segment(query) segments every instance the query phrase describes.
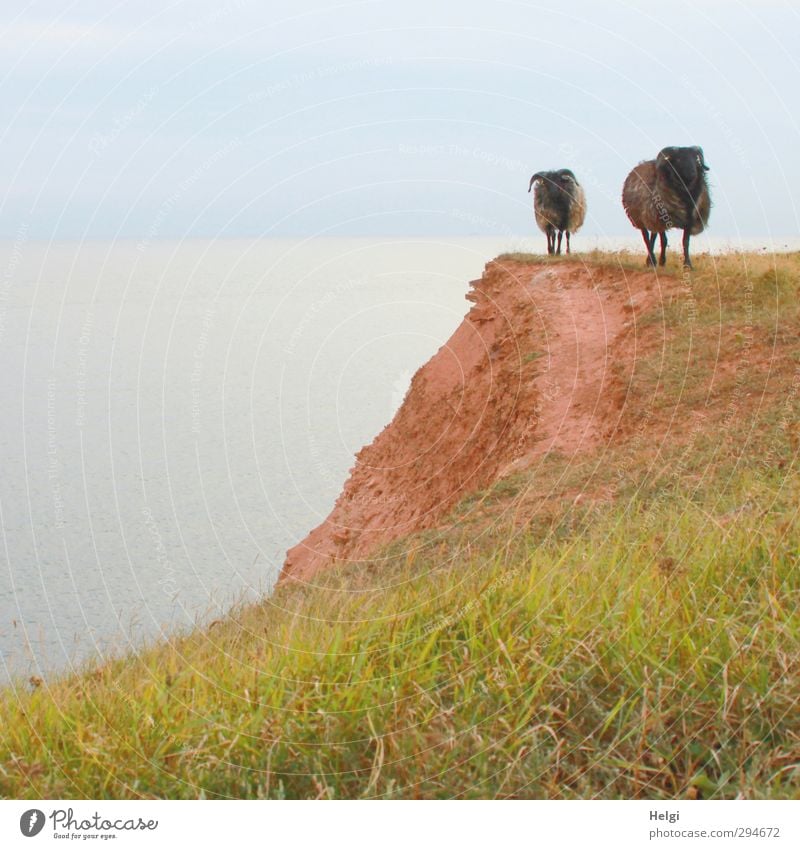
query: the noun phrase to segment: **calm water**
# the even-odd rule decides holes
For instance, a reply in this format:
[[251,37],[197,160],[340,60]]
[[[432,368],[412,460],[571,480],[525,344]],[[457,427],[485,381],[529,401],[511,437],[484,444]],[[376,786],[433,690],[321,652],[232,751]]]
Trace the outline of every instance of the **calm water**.
[[448,338],[466,312],[466,285],[500,249],[519,246],[509,240],[338,240],[74,245],[4,244],[0,263],[0,370],[2,374],[0,512],[4,538],[0,551],[0,672],[42,673],[218,615],[237,599],[257,597],[272,586],[287,549],[328,513],[358,450],[391,419],[415,370]]
[[[15,244],[4,244],[0,256],[0,366],[3,393],[0,408],[0,522],[4,534],[0,548],[0,673],[46,674],[108,650],[119,650],[223,612],[237,599],[258,597],[273,585],[285,551],[328,513],[359,448],[377,434],[398,408],[413,373],[448,338],[468,309],[464,294],[487,260],[504,250],[540,250],[543,237],[451,240],[347,240],[83,244],[44,245],[26,242],[23,234]],[[638,245],[635,234],[615,244]]]

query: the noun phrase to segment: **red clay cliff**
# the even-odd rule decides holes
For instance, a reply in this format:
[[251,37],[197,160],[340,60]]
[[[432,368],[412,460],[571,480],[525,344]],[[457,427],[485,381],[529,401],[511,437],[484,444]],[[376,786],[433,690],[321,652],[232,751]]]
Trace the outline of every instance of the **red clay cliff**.
[[608,266],[584,265],[578,261],[530,263],[497,260],[489,263],[481,279],[473,282],[467,297],[474,305],[449,341],[416,373],[400,411],[372,443],[357,454],[356,463],[329,517],[287,553],[282,578],[304,580],[337,562],[373,559],[384,544],[410,533],[437,525],[462,498],[553,450],[571,454],[596,447],[613,434],[620,404],[619,377],[612,377],[611,363],[629,360],[638,309],[655,295],[653,274],[628,272]]

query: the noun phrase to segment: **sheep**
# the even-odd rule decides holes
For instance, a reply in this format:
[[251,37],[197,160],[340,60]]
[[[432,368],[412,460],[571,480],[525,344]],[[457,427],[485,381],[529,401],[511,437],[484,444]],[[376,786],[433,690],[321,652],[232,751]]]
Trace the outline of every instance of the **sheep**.
[[[570,169],[561,169],[556,171],[546,171],[538,172],[531,177],[528,192],[536,185],[534,193],[534,211],[537,224],[546,235],[548,254],[561,254],[562,236],[566,232],[566,253],[570,254],[570,235],[578,230],[584,223],[586,211],[585,192]],[[556,232],[558,235],[556,250]]]
[[656,159],[642,162],[629,173],[623,187],[622,202],[630,222],[641,231],[648,254],[647,265],[656,266],[654,249],[656,234],[660,239],[659,265],[666,265],[667,231],[673,228],[683,228],[683,255],[685,268],[692,268],[689,252],[690,237],[703,231],[708,222],[711,205],[710,193],[705,174],[710,169],[705,163],[702,147],[679,147],[671,146],[661,150]]

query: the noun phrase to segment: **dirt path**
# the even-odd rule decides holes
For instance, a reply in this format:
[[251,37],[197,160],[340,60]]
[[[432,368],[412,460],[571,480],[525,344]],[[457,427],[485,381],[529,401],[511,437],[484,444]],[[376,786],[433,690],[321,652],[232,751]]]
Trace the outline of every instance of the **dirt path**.
[[625,272],[608,266],[585,266],[577,262],[528,264],[491,262],[466,297],[475,304],[449,341],[415,375],[405,401],[390,425],[357,455],[355,466],[329,517],[288,553],[282,576],[305,581],[336,561],[368,559],[381,545],[409,533],[436,525],[463,497],[529,465],[552,449],[569,454],[591,450],[613,437],[627,367],[635,357],[636,313],[656,297],[652,273]]

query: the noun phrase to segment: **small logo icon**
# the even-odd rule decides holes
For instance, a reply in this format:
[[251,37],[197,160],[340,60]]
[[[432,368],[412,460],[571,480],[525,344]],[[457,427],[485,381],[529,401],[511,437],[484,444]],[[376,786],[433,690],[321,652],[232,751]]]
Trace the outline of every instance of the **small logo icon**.
[[44,827],[45,821],[45,815],[41,810],[35,809],[31,809],[24,812],[20,819],[20,829],[23,835],[30,837],[38,835]]

